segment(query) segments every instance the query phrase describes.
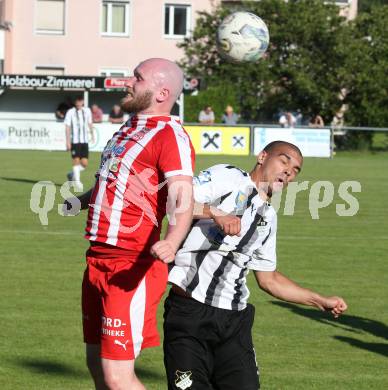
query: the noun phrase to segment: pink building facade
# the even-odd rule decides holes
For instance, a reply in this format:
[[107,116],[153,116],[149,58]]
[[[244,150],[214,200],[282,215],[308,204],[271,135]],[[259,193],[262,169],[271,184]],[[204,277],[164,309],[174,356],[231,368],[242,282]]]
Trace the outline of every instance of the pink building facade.
[[[194,29],[198,11],[204,10],[209,11],[223,0],[0,0],[0,58],[3,62],[2,72],[10,74],[51,74],[74,75],[129,75],[135,65],[147,57],[164,57],[174,60],[181,59],[183,52],[175,45]],[[352,20],[357,15],[357,0],[340,0],[335,2],[340,8],[340,13]],[[225,3],[233,3],[233,0],[226,0]]]
[[[222,2],[231,5],[239,0],[228,0],[0,0],[0,74],[10,74],[84,76],[129,76],[139,62],[150,57],[164,57],[175,61],[181,59],[184,53],[176,44],[192,33],[199,11],[211,11]],[[17,112],[17,117],[36,118],[52,118],[58,103],[68,98],[72,100],[82,91],[56,90],[45,91],[34,89],[9,88],[0,90],[0,118],[14,118]],[[122,98],[122,91],[96,92],[85,93],[87,103],[100,105],[105,113]],[[357,0],[334,1],[339,7],[339,12],[350,19],[354,18],[357,12]],[[180,105],[180,113],[184,111]]]
[[209,11],[217,3],[207,0],[27,0],[2,0],[2,20],[4,39],[4,60],[3,73],[14,74],[34,74],[38,73],[72,75],[128,75],[141,60],[151,57],[163,57],[177,61],[182,55],[182,50],[175,45],[194,29],[197,12],[203,10]]

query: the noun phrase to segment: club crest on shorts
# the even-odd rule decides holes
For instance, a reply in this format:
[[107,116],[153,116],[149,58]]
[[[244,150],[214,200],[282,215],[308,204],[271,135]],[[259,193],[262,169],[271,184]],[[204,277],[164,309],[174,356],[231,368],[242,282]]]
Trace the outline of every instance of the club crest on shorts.
[[177,370],[175,374],[176,374],[175,385],[178,388],[183,390],[189,388],[190,388],[193,383],[192,378],[191,380],[192,372],[190,371],[183,372],[178,370]]

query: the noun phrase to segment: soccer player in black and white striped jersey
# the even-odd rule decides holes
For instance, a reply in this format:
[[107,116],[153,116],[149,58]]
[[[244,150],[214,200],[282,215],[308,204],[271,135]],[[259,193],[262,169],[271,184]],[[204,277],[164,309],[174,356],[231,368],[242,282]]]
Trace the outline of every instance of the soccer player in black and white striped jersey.
[[268,202],[274,193],[286,187],[300,172],[303,161],[302,153],[295,145],[281,141],[275,141],[266,146],[258,156],[257,163],[250,174],[230,165],[216,165],[200,173],[194,180],[194,198],[197,206],[192,227],[176,256],[174,265],[169,274],[169,282],[173,285],[165,304],[164,341],[165,365],[170,389],[189,388],[193,390],[221,389],[226,390],[257,390],[259,386],[259,377],[251,333],[254,317],[254,307],[247,303],[249,293],[246,283],[246,276],[251,269],[254,273],[260,288],[273,296],[285,301],[313,306],[331,311],[335,318],[348,308],[345,301],[337,296],[326,297],[298,285],[276,270],[276,242],[277,218],[275,210]]
[[68,110],[64,120],[66,131],[66,148],[71,151],[73,170],[67,174],[67,178],[74,181],[77,188],[82,191],[84,189],[80,179],[81,172],[87,167],[88,163],[89,147],[88,149],[89,133],[91,134],[90,138],[93,143],[94,141],[94,131],[92,123],[92,117],[91,110],[84,106],[84,100],[82,96],[78,96],[75,100],[74,107]]

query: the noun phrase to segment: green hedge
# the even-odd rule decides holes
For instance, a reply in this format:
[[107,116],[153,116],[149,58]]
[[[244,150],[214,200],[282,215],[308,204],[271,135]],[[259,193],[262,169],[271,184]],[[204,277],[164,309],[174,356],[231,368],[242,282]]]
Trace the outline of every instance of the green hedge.
[[235,88],[229,84],[227,85],[215,86],[199,91],[197,95],[185,95],[184,102],[184,116],[185,122],[198,122],[198,117],[199,113],[205,106],[210,105],[215,113],[216,123],[221,123],[221,118],[227,105],[231,105],[236,113],[239,113],[239,106]]

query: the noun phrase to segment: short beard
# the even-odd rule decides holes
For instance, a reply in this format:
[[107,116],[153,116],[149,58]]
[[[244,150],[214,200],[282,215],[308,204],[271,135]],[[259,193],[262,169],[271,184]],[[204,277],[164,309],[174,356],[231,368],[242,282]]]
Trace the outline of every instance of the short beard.
[[132,114],[132,113],[136,114],[147,109],[151,106],[152,102],[153,93],[149,90],[147,90],[141,95],[137,96],[137,97],[127,101],[127,97],[125,97],[121,100],[120,105],[123,111],[127,113]]

